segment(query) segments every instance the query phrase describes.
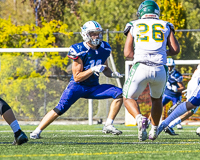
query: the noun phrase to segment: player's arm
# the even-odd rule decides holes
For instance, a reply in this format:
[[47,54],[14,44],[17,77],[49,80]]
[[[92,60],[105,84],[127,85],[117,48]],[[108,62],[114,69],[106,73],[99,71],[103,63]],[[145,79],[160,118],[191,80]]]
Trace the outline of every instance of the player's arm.
[[108,64],[107,59],[104,64],[105,66],[106,64],[106,66],[103,72],[105,76],[110,77],[111,77],[112,72],[113,73],[111,69],[108,67]]
[[90,69],[89,69],[85,71],[83,71],[83,63],[81,59],[82,58],[78,58],[74,60],[72,64],[72,71],[75,83],[76,82],[81,82],[85,80],[90,77],[93,73],[94,72]]
[[120,73],[116,72],[112,72],[112,70],[108,67],[108,63],[106,59],[106,62],[103,64],[106,65],[105,69],[103,71],[104,75],[108,77],[115,78],[122,78],[123,77]]
[[124,56],[127,58],[133,58],[134,53],[133,46],[134,39],[131,34],[130,31],[129,31],[127,35],[127,36],[124,49]]
[[180,47],[178,42],[175,36],[173,31],[171,30],[167,40],[167,44],[169,48],[169,50],[167,50],[167,56],[172,56],[178,54],[180,51]]
[[177,92],[182,92],[185,88],[184,84],[182,83],[184,82],[179,82],[177,83],[179,87],[177,90]]

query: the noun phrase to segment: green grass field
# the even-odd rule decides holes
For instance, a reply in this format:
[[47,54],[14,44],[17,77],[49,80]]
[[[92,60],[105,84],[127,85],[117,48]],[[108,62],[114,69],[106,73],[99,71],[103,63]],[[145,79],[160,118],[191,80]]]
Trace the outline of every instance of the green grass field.
[[[63,160],[74,159],[87,160],[106,159],[111,160],[115,159],[128,160],[148,160],[152,159],[159,160],[171,160],[200,159],[200,137],[196,135],[196,128],[199,126],[184,126],[183,130],[174,129],[179,135],[175,136],[171,136],[163,132],[159,136],[155,141],[147,140],[143,142],[139,142],[137,136],[137,127],[127,127],[123,125],[114,125],[119,129],[123,131],[123,135],[116,136],[109,134],[103,134],[101,132],[103,125],[51,125],[42,132],[41,137],[43,138],[36,140],[29,140],[26,144],[19,146],[15,146],[11,145],[13,138],[13,133],[8,125],[4,126],[0,125],[0,159],[7,160],[15,160],[19,159],[28,160]],[[34,130],[36,126],[27,125],[21,126],[29,138],[29,133]]]

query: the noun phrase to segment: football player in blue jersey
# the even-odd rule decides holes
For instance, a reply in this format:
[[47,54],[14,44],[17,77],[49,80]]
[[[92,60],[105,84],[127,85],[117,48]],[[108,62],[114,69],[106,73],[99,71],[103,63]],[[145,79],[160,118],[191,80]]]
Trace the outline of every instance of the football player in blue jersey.
[[[188,111],[179,117],[175,119],[164,129],[165,133],[167,133],[171,135],[177,135],[173,129],[174,127],[187,119],[191,116],[196,113],[199,107],[199,106],[193,109]],[[197,68],[194,73],[190,81],[188,82],[187,87],[187,98],[186,102],[187,101],[191,98],[192,94],[198,86],[200,83],[200,65],[198,65]],[[172,107],[172,111],[168,114],[171,114],[174,110],[176,106],[175,105],[173,109]]]
[[40,138],[40,133],[51,123],[59,116],[66,112],[71,106],[74,103],[80,98],[93,99],[103,99],[112,98],[114,99],[110,107],[110,111],[106,122],[102,132],[105,133],[111,133],[117,135],[122,134],[122,132],[118,130],[112,125],[115,118],[120,109],[123,102],[122,95],[122,89],[110,84],[99,84],[99,73],[103,72],[105,76],[113,78],[121,78],[123,77],[120,73],[116,72],[112,72],[108,66],[107,59],[111,53],[111,48],[109,44],[103,40],[102,34],[103,30],[101,26],[98,22],[94,21],[88,21],[81,28],[81,34],[83,38],[84,42],[78,43],[71,46],[68,55],[69,58],[73,59],[72,68],[72,72],[73,74],[67,87],[64,91],[57,106],[54,109],[47,113],[40,123],[38,127],[30,134],[30,138],[35,139]]
[[28,140],[27,136],[25,134],[21,129],[17,120],[16,119],[14,114],[11,108],[4,100],[0,98],[0,114],[4,120],[8,123],[13,131],[15,139],[13,143],[11,144],[16,145],[20,145],[27,142]]
[[[168,80],[166,84],[165,93],[164,91],[162,102],[163,106],[165,106],[168,102],[172,101],[173,105],[178,104],[181,102],[182,96],[182,92],[185,88],[185,87],[182,81],[183,81],[183,77],[182,74],[175,69],[175,63],[173,59],[171,58],[167,58],[167,63],[169,74]],[[182,129],[182,127],[180,123],[177,127],[178,129]]]
[[198,108],[200,105],[200,71],[199,66],[197,69],[192,76],[192,77],[188,84],[187,89],[187,101],[179,104],[174,110],[160,125],[158,129],[158,134],[159,134],[164,130],[165,130],[167,126],[168,129],[171,122],[179,117],[180,118],[182,118],[188,115],[190,113],[187,111],[195,112]]
[[182,81],[183,81],[183,77],[175,68],[175,63],[173,59],[171,58],[167,58],[167,63],[169,74],[168,81],[167,81],[165,90],[162,101],[163,106],[165,106],[168,102],[172,101],[173,105],[174,105],[179,101],[181,101],[182,97],[182,92],[185,88],[185,87]]

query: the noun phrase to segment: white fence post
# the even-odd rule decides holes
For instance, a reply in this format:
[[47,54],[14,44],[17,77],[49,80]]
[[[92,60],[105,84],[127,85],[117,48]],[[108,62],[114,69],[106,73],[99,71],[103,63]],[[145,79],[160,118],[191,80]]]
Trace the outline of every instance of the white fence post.
[[93,123],[93,99],[89,99],[88,102],[89,106],[88,104],[89,107],[88,114],[88,119],[89,125],[92,125]]

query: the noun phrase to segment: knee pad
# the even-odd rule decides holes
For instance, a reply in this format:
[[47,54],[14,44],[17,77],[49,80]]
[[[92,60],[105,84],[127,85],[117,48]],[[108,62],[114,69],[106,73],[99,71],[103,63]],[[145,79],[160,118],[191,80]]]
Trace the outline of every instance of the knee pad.
[[0,111],[1,117],[7,110],[12,109],[10,107],[5,101],[0,98]]

